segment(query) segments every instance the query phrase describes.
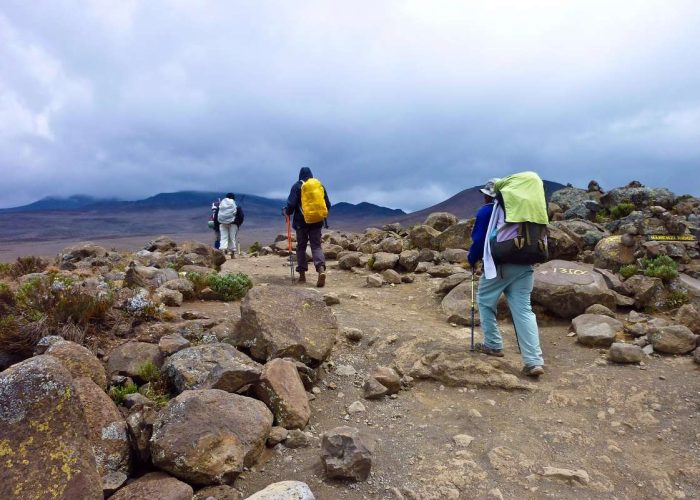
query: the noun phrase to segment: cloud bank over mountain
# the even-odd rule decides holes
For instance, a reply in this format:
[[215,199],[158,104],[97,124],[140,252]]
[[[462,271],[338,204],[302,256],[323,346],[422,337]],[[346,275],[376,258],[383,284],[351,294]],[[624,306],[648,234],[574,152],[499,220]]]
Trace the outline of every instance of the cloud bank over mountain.
[[595,177],[606,188],[633,180],[700,195],[700,179],[695,173],[700,162],[700,68],[692,54],[700,42],[700,11],[694,1],[642,1],[631,4],[604,1],[382,2],[275,1],[241,2],[173,0],[58,0],[40,3],[7,0],[0,7],[0,206],[20,205],[48,195],[89,194],[133,199],[164,191],[221,189],[283,198],[301,166],[309,166],[325,182],[333,200],[364,201],[410,210],[428,206],[486,179],[524,169],[536,169],[544,178],[581,185]]

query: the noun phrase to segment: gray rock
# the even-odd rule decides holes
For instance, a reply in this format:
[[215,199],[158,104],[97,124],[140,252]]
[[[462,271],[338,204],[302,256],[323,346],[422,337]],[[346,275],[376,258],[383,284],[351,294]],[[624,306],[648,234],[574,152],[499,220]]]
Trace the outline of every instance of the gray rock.
[[388,269],[382,272],[382,276],[383,280],[390,284],[401,284],[402,281],[401,276],[399,273],[392,269]]
[[594,304],[585,309],[585,314],[595,314],[608,316],[615,319],[615,313],[607,307],[600,304]]
[[255,388],[256,394],[270,409],[273,413],[276,424],[287,429],[304,428],[309,420],[311,413],[305,389],[294,363],[283,359],[272,359],[263,368],[259,383]]
[[260,378],[262,366],[229,344],[221,343],[210,343],[182,349],[168,358],[163,366],[163,373],[167,376],[177,393],[193,389],[219,389],[229,392],[235,392],[247,385],[257,382]]
[[241,303],[241,320],[240,327],[232,336],[232,343],[247,348],[254,359],[267,360],[277,357],[290,357],[308,364],[318,365],[327,358],[335,342],[338,331],[337,321],[331,310],[324,302],[320,294],[313,290],[283,286],[270,285],[265,287],[257,286],[250,290]]
[[361,341],[364,335],[363,331],[357,328],[345,327],[343,330],[343,334],[345,338],[353,342],[357,342]]
[[686,326],[695,334],[700,334],[700,314],[694,306],[690,304],[685,304],[679,308],[674,318],[676,323]]
[[327,292],[323,294],[323,299],[326,304],[326,305],[330,306],[340,304],[340,299],[338,295],[336,293],[332,292]]
[[438,287],[436,291],[439,295],[444,295],[448,293],[457,286],[466,280],[471,278],[471,273],[465,272],[458,272],[443,279]]
[[190,341],[186,339],[179,334],[175,333],[176,334],[168,334],[161,337],[159,341],[158,346],[165,357],[170,356],[181,350],[186,348],[190,346]]
[[697,347],[694,351],[694,361],[699,364],[700,364],[700,347]]
[[474,219],[470,219],[456,223],[441,233],[433,238],[431,242],[431,248],[441,251],[448,249],[459,249],[468,250],[471,245],[471,233],[474,223]]
[[384,281],[381,275],[377,274],[374,274],[367,276],[366,281],[368,286],[372,288],[381,288],[384,282]]
[[110,499],[117,500],[153,499],[182,500],[191,500],[193,493],[192,487],[186,483],[161,472],[151,472],[137,479],[118,491]]
[[696,347],[696,336],[688,327],[681,325],[662,326],[659,330],[648,332],[648,338],[655,351],[670,354],[685,354],[693,351]]
[[338,427],[323,434],[322,441],[322,452],[321,459],[325,469],[327,477],[334,478],[352,479],[358,481],[363,481],[367,479],[370,473],[372,462],[373,444],[355,428],[347,427]]
[[377,366],[371,373],[371,377],[387,388],[388,394],[395,394],[399,392],[401,388],[401,382],[398,373],[392,368],[384,366]]
[[622,241],[622,236],[618,235],[614,235],[602,239],[596,244],[594,252],[594,260],[595,266],[599,268],[610,269],[617,271],[621,266],[635,263],[634,248],[624,245]]
[[575,205],[582,203],[590,199],[590,196],[586,190],[572,187],[565,187],[553,193],[550,199],[551,202],[556,204],[560,207],[562,211],[566,211]]
[[427,225],[417,225],[410,230],[408,238],[411,245],[414,249],[432,248],[432,242],[434,237],[440,235],[440,232]]
[[429,226],[436,230],[441,232],[445,230],[458,222],[458,218],[454,215],[448,212],[436,212],[429,215],[423,225]]
[[675,199],[675,195],[667,189],[663,188],[649,188],[643,187],[630,187],[616,188],[609,191],[600,198],[601,204],[607,208],[611,208],[623,202],[630,202],[634,204],[636,209],[640,210],[652,205],[658,205],[669,210],[673,206]]
[[340,269],[346,270],[350,270],[355,267],[360,267],[361,265],[360,260],[361,252],[348,252],[342,254],[338,256],[338,265]]
[[300,448],[306,448],[312,445],[313,440],[313,436],[309,433],[303,431],[299,429],[293,429],[289,431],[289,432],[284,444],[287,448],[297,449]]
[[455,264],[468,263],[468,251],[464,249],[456,249],[448,248],[442,252],[442,258],[449,263]]
[[641,347],[636,345],[617,342],[612,344],[608,353],[608,358],[615,363],[638,363],[642,361],[644,354]]
[[399,260],[399,255],[389,253],[385,252],[378,252],[373,254],[373,260],[371,264],[371,268],[373,271],[380,272],[384,271],[388,269],[393,269],[397,264]]
[[166,306],[173,307],[178,307],[182,305],[184,299],[182,293],[176,290],[174,290],[160,286],[154,293],[154,297],[161,303]]
[[419,252],[416,250],[403,250],[399,256],[399,267],[404,270],[408,272],[413,272],[416,268],[418,264],[419,260]]
[[[443,312],[447,317],[448,322],[466,326],[471,326],[471,309],[470,309],[472,289],[472,284],[470,280],[464,281],[460,284],[452,289],[443,299],[441,303],[441,308]],[[479,316],[478,307],[475,307],[475,312],[474,321],[475,325],[479,325]],[[477,288],[475,283],[474,293],[477,294]]]
[[618,331],[622,331],[624,325],[619,321],[606,315],[594,314],[583,314],[573,319],[572,324],[573,331],[577,333],[577,343],[591,347],[609,347],[613,342]]
[[374,378],[370,377],[365,382],[363,386],[363,397],[366,399],[379,399],[384,396],[388,394],[388,389]]
[[273,447],[282,442],[286,440],[289,434],[289,431],[283,427],[277,426],[273,426],[271,430],[270,434],[267,439],[267,444],[269,447]]

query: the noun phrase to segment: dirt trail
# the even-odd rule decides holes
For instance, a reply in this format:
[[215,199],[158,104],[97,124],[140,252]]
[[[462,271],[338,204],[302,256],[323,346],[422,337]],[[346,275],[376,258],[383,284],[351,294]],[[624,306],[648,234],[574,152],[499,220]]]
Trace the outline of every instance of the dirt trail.
[[[323,478],[317,440],[310,448],[269,450],[259,465],[242,475],[236,486],[247,496],[274,481],[293,479],[307,482],[319,499],[403,498],[439,499],[446,498],[499,498],[497,489],[504,499],[541,498],[700,498],[700,368],[688,357],[650,357],[642,367],[607,364],[603,351],[582,347],[566,336],[569,323],[548,320],[540,330],[547,371],[531,392],[447,387],[435,382],[420,381],[408,391],[401,391],[396,399],[363,400],[361,386],[365,376],[375,365],[391,363],[392,335],[401,340],[418,337],[455,337],[464,340],[465,356],[483,356],[468,353],[469,329],[450,326],[439,311],[439,300],[432,291],[440,280],[417,274],[415,283],[379,288],[365,288],[365,274],[335,270],[331,263],[326,291],[339,295],[340,304],[332,306],[341,327],[361,328],[365,335],[359,344],[351,344],[341,334],[330,359],[336,365],[352,365],[358,375],[342,377],[333,371],[322,371],[319,395],[311,403],[313,415],[308,429],[316,436],[338,425],[356,425],[377,440],[370,480],[362,483],[330,481]],[[256,284],[271,283],[292,286],[285,259],[275,256],[229,260],[223,270],[246,272]],[[589,482],[545,477],[540,475],[547,466],[586,471]],[[514,366],[521,366],[510,324],[505,324],[506,360]],[[475,438],[467,448],[457,449],[451,437],[465,433]],[[346,407],[359,399],[367,412],[347,418]],[[222,315],[233,308],[219,308]]]

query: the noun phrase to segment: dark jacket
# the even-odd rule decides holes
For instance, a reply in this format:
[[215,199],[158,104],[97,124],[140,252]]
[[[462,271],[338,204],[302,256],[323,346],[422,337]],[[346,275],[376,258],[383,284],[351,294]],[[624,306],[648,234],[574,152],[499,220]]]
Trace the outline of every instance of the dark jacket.
[[[301,187],[303,182],[313,177],[313,175],[309,167],[302,167],[299,174],[299,179],[291,188],[285,209],[285,213],[289,215],[293,215],[293,219],[292,223],[295,230],[298,230],[302,228],[314,228],[323,226],[323,222],[319,222],[314,224],[307,224],[304,219],[301,209]],[[329,199],[327,190],[324,185],[324,194],[326,206],[330,211],[331,204]]]
[[494,205],[493,203],[487,203],[478,210],[471,236],[472,240],[472,244],[469,250],[468,259],[471,266],[475,266],[478,261],[483,259],[484,248],[488,230],[488,226]]

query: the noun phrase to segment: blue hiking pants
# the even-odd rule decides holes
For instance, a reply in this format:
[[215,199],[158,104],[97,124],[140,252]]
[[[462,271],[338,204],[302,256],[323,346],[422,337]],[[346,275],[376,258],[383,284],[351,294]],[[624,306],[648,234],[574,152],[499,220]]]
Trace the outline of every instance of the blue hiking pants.
[[526,366],[543,366],[544,363],[540,346],[538,329],[535,315],[531,307],[530,297],[534,282],[534,272],[531,265],[504,264],[498,266],[498,276],[493,279],[486,279],[483,275],[479,282],[477,297],[481,325],[484,335],[484,344],[489,348],[499,350],[503,348],[502,336],[497,324],[496,316],[498,300],[503,292],[506,297],[513,319],[523,361]]

